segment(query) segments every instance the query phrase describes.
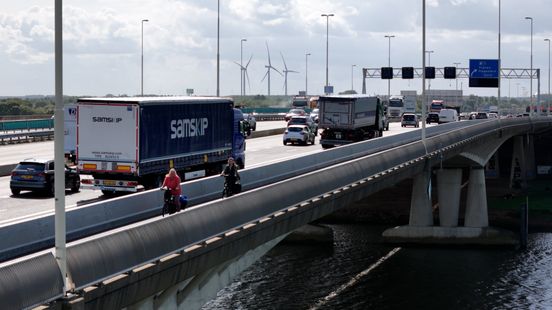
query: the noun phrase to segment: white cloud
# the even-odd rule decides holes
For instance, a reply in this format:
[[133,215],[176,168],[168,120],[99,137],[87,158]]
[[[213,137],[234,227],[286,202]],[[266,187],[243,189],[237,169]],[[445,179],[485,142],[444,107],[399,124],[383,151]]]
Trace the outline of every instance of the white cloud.
[[[319,90],[324,83],[326,19],[320,16],[323,12],[335,14],[329,20],[330,48],[330,78],[337,90],[349,88],[352,63],[360,67],[377,67],[387,63],[387,41],[383,36],[387,34],[397,35],[392,41],[392,64],[417,66],[421,61],[421,1],[403,0],[226,0],[221,2],[221,90],[223,94],[239,93],[239,68],[232,62],[240,60],[240,38],[248,38],[244,45],[244,60],[253,55],[249,73],[252,93],[266,93],[266,82],[259,82],[265,72],[266,54],[265,41],[269,42],[273,55],[283,52],[289,68],[304,72],[305,52],[309,51],[309,89]],[[182,93],[186,87],[196,88],[199,94],[215,90],[217,1],[181,0],[72,0],[64,5],[64,47],[66,67],[67,91],[75,94],[138,93],[140,67],[141,19],[150,19],[144,26],[144,43],[146,87],[166,93]],[[13,86],[8,85],[16,74],[12,70],[36,76],[37,89],[48,88],[53,74],[53,7],[44,6],[43,0],[6,2],[0,15],[0,59],[4,69],[0,71],[0,80],[7,92],[15,90],[26,93],[37,93],[25,80],[13,81]],[[494,57],[496,53],[497,25],[497,0],[427,0],[427,48],[436,51],[431,60],[438,65],[461,61],[465,64],[470,57]],[[511,67],[526,67],[526,50],[529,45],[529,24],[523,16],[533,16],[535,20],[535,66],[543,66],[547,50],[542,38],[552,36],[552,22],[547,15],[552,9],[552,0],[528,0],[524,1],[502,1],[503,63]],[[289,77],[290,94],[304,88],[304,76],[302,72]],[[272,92],[279,93],[283,82],[279,75],[274,75]],[[368,87],[375,91],[386,90],[386,84],[371,80]],[[280,70],[283,65],[278,57],[273,56],[273,62]],[[400,85],[400,81],[394,81],[392,85]]]

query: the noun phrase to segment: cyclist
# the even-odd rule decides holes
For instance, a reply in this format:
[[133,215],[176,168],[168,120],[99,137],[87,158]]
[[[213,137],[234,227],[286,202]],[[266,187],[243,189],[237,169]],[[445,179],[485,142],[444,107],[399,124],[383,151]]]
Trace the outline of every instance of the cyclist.
[[234,193],[238,193],[239,191],[237,188],[237,181],[241,179],[240,178],[238,171],[238,167],[232,157],[228,157],[228,164],[225,168],[221,174],[221,176],[225,176],[225,183],[229,188],[231,192],[231,193],[228,194],[230,195]]
[[175,169],[171,168],[165,178],[163,182],[162,188],[166,188],[174,198],[174,203],[177,211],[180,211],[180,205],[181,185],[180,187],[181,180],[179,176],[177,174]]

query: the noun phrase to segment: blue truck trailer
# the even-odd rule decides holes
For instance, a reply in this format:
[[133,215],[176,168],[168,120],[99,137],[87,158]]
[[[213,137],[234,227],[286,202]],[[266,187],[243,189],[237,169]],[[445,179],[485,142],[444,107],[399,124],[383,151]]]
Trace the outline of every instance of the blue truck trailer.
[[128,97],[126,98],[80,98],[77,103],[77,158],[79,173],[92,175],[94,179],[83,179],[82,188],[101,189],[106,195],[118,192],[135,192],[143,187],[147,189],[160,186],[166,173],[171,168],[175,168],[183,181],[220,173],[229,156],[233,156],[238,164],[243,168],[245,164],[245,124],[242,112],[233,108],[233,99],[214,97]]

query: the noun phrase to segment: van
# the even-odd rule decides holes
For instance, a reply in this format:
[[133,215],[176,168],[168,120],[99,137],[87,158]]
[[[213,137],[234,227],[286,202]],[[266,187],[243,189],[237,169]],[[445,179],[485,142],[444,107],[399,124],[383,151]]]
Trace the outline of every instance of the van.
[[441,109],[439,113],[439,124],[458,121],[458,114],[456,110],[452,109]]

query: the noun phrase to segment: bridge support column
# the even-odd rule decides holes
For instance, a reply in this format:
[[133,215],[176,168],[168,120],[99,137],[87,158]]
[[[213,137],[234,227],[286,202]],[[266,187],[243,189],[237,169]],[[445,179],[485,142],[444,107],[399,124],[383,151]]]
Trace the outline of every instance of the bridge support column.
[[437,170],[438,193],[440,221],[440,226],[433,226],[432,220],[428,218],[428,213],[431,217],[431,209],[426,207],[431,201],[422,199],[428,191],[429,175],[420,175],[415,178],[413,188],[411,209],[409,225],[396,227],[388,229],[383,232],[383,237],[386,242],[403,244],[408,243],[429,244],[464,245],[492,245],[513,246],[517,245],[518,240],[514,233],[496,228],[488,227],[488,220],[484,169],[480,167],[470,169],[470,180],[468,188],[468,195],[464,227],[458,226],[462,169],[443,169]]
[[414,177],[411,198],[411,205],[409,221],[409,226],[433,226],[433,218],[431,202],[430,184],[431,178],[430,170],[425,170],[422,173]]
[[514,136],[512,163],[511,162],[510,189],[523,189],[527,187],[527,175],[526,171],[527,167],[525,145],[523,136]]
[[437,171],[438,193],[440,226],[447,227],[454,227],[458,226],[459,210],[461,187],[462,169],[439,169]]
[[480,227],[478,228],[488,227],[488,215],[486,194],[485,175],[483,167],[472,167],[470,170],[470,176],[469,180],[467,201],[465,215],[465,221],[464,226],[469,227]]
[[527,134],[526,138],[525,157],[527,165],[526,168],[526,174],[527,180],[534,180],[536,177],[536,169],[535,150],[534,137],[535,136]]

